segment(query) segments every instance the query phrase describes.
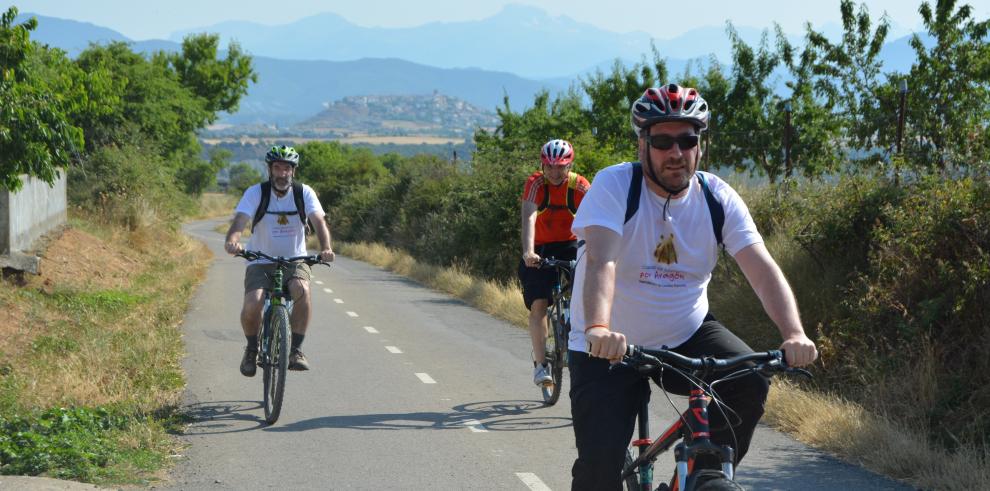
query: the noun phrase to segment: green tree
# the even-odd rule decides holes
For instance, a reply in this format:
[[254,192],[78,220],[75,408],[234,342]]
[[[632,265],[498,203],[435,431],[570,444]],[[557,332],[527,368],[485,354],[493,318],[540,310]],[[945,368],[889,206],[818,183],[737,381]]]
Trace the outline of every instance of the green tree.
[[195,196],[199,196],[208,188],[216,183],[217,173],[228,167],[232,152],[215,146],[210,151],[210,157],[208,161],[201,160],[197,158],[178,169],[176,177],[186,193]]
[[370,185],[389,173],[370,149],[353,147],[334,142],[308,142],[296,148],[300,155],[300,162],[297,174],[300,180],[312,186],[319,196],[322,205],[327,209],[337,206],[346,194],[359,187]]
[[214,34],[195,34],[184,37],[181,53],[162,55],[174,70],[180,83],[205,101],[205,109],[210,112],[209,123],[215,121],[217,111],[236,112],[241,96],[246,95],[249,82],[257,83],[257,75],[253,70],[251,58],[245,54],[237,43],[232,43],[228,46],[226,59],[218,59],[219,36]]
[[32,43],[29,34],[38,24],[33,18],[19,25],[13,25],[18,10],[11,6],[0,18],[0,186],[15,191],[21,188],[20,174],[25,174],[36,177],[50,184],[58,177],[58,167],[68,166],[77,151],[83,147],[83,132],[72,124],[69,115],[72,110],[84,104],[85,93],[80,88],[78,74],[57,72],[53,79],[38,76],[31,66],[31,58],[36,57],[39,65],[52,68],[65,67],[63,54]]
[[833,43],[823,34],[813,30],[810,23],[806,25],[808,49],[813,49],[818,56],[811,68],[815,93],[826,98],[826,106],[835,109],[836,116],[842,119],[845,139],[853,149],[867,151],[889,142],[886,130],[897,124],[895,119],[891,125],[891,113],[883,111],[880,100],[877,95],[881,82],[882,61],[879,56],[890,29],[886,15],[882,16],[874,29],[866,4],[861,4],[857,13],[853,0],[842,0],[840,6],[843,29],[841,42]]
[[783,108],[779,98],[773,92],[768,79],[780,62],[778,53],[769,47],[767,31],[763,36],[760,46],[755,50],[744,42],[730,23],[726,27],[732,44],[733,60],[731,89],[726,96],[723,122],[720,131],[711,137],[721,140],[719,144],[724,151],[720,156],[739,171],[748,171],[752,174],[766,175],[773,183],[785,173],[781,147],[783,120]]
[[[119,145],[134,140],[138,133],[149,143],[157,146],[164,155],[175,157],[189,152],[198,153],[194,132],[203,127],[215,116],[207,108],[203,100],[181,85],[176,75],[165,63],[149,61],[139,54],[135,53],[124,43],[117,42],[103,46],[93,45],[79,55],[76,62],[85,72],[112,74],[111,84],[120,89],[120,102],[108,113],[78,121],[85,131],[89,144],[88,151],[105,144]],[[181,165],[174,159],[170,158],[170,163]]]
[[820,100],[815,95],[815,68],[817,64],[817,52],[810,40],[800,53],[790,44],[779,25],[776,26],[778,49],[781,62],[789,71],[792,79],[785,84],[791,91],[791,98],[785,102],[785,118],[790,111],[791,119],[790,123],[791,129],[788,139],[790,146],[790,162],[785,162],[785,177],[791,177],[796,170],[808,177],[816,177],[837,168],[843,157],[836,143],[841,140],[841,120],[831,112],[830,100]]
[[581,85],[590,101],[590,107],[586,113],[586,118],[594,131],[599,144],[613,148],[618,152],[634,156],[636,152],[636,139],[630,123],[630,105],[637,99],[642,96],[647,88],[670,82],[666,63],[655,46],[651,46],[653,55],[652,62],[647,62],[645,58],[638,63],[628,68],[616,60],[610,73],[606,74],[600,70],[582,81]]
[[919,9],[924,25],[936,43],[931,49],[926,48],[920,36],[916,34],[910,42],[918,57],[909,74],[910,90],[907,97],[907,152],[918,162],[943,171],[950,166],[963,167],[986,163],[990,157],[990,134],[987,129],[990,118],[990,45],[987,41],[990,20],[977,21],[972,18],[972,6],[964,5],[956,9],[956,0],[938,0],[933,9],[930,3],[924,2]]
[[231,193],[241,194],[249,187],[261,181],[263,176],[250,164],[244,162],[240,162],[232,165],[229,169],[229,189]]

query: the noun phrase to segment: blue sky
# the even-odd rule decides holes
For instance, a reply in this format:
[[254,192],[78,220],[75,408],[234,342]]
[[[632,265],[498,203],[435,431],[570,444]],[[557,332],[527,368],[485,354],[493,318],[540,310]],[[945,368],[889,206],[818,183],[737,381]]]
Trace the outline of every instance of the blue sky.
[[[817,29],[828,23],[839,23],[839,0],[716,0],[675,2],[636,0],[492,0],[481,2],[458,0],[236,0],[23,0],[14,3],[20,11],[89,22],[113,29],[135,40],[166,38],[174,31],[205,26],[228,20],[245,20],[268,24],[285,24],[317,13],[334,12],[361,26],[405,27],[440,21],[445,22],[483,19],[496,13],[508,3],[537,6],[554,15],[564,15],[615,32],[643,31],[659,39],[672,38],[695,27],[706,26],[723,26],[728,19],[738,26],[769,27],[775,20],[789,33],[803,32],[803,24],[810,20]],[[871,16],[876,19],[885,11],[896,25],[895,37],[920,28],[919,0],[867,0]],[[976,0],[965,2],[973,6],[977,19],[990,18],[990,0]]]

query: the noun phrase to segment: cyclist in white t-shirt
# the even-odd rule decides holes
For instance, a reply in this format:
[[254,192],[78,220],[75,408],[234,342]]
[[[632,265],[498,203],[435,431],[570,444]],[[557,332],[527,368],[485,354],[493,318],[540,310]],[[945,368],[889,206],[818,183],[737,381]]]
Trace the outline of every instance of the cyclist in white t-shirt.
[[[300,216],[297,203],[302,202],[303,213],[312,225],[320,244],[320,259],[328,263],[334,259],[329,228],[324,218],[325,214],[315,192],[306,184],[293,184],[294,173],[299,163],[299,155],[291,146],[272,147],[265,157],[270,177],[268,183],[259,183],[248,188],[237,205],[232,223],[226,235],[225,250],[230,254],[237,254],[245,249],[239,242],[242,232],[255,218],[263,201],[263,189],[270,189],[266,208],[253,228],[247,249],[260,251],[271,256],[292,257],[306,255],[305,233],[306,225]],[[249,263],[245,276],[245,292],[240,324],[247,339],[247,345],[239,368],[243,375],[250,377],[256,374],[257,337],[261,322],[264,303],[264,289],[270,285],[275,266],[264,259]],[[309,284],[311,273],[309,265],[297,263],[287,269],[285,283],[294,302],[290,320],[292,335],[289,370],[309,370],[309,363],[300,349],[311,317],[311,298]],[[302,200],[297,199],[295,192],[301,192]]]
[[[626,449],[632,436],[637,412],[650,393],[649,384],[630,368],[609,369],[610,363],[621,359],[628,343],[655,349],[665,347],[692,357],[707,355],[726,357],[753,351],[709,313],[707,289],[720,244],[734,258],[781,334],[788,364],[799,367],[815,361],[818,351],[803,330],[794,296],[779,267],[768,253],[744,202],[728,184],[711,174],[696,171],[700,158],[699,139],[709,120],[708,105],[696,90],[672,84],[647,90],[631,107],[631,120],[638,139],[640,163],[620,163],[599,171],[575,218],[572,231],[586,244],[580,249],[571,304],[572,324],[569,345],[572,413],[578,456],[572,469],[572,489],[604,490],[621,489],[620,475]],[[712,442],[734,446],[737,463],[746,453],[754,428],[762,415],[769,384],[762,375],[752,374],[718,385],[718,395],[742,421],[738,426],[728,428],[718,411],[712,411]],[[687,395],[690,388],[683,379],[667,371],[661,379],[666,390]],[[725,222],[716,232],[716,210],[717,206]],[[700,462],[696,465],[719,467],[717,462]]]

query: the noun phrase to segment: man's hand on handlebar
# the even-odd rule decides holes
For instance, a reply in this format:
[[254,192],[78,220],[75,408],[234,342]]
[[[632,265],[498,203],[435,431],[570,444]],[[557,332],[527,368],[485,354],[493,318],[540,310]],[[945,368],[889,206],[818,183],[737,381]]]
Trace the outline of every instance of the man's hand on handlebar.
[[815,344],[806,336],[802,334],[784,340],[779,349],[785,352],[787,366],[800,367],[808,365],[814,362],[818,358],[818,353]]
[[533,252],[525,252],[522,257],[523,260],[526,266],[532,268],[538,267],[541,259],[539,255]]
[[319,255],[320,260],[324,262],[334,262],[335,254],[331,247],[326,249],[320,252]]
[[588,354],[593,357],[605,358],[611,361],[616,362],[621,361],[626,352],[627,345],[625,335],[621,333],[613,332],[604,327],[593,327],[585,331],[585,336],[586,340],[589,344]]
[[243,246],[239,242],[235,241],[228,241],[230,242],[225,242],[224,246],[225,250],[228,254],[235,255],[244,251]]

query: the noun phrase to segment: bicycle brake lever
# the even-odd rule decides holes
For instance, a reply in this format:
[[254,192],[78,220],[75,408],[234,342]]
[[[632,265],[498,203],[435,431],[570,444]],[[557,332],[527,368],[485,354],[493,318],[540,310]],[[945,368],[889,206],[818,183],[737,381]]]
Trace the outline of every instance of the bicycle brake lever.
[[786,373],[796,373],[809,379],[813,379],[811,372],[805,369],[793,367],[786,368]]

